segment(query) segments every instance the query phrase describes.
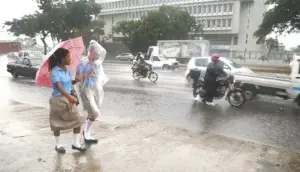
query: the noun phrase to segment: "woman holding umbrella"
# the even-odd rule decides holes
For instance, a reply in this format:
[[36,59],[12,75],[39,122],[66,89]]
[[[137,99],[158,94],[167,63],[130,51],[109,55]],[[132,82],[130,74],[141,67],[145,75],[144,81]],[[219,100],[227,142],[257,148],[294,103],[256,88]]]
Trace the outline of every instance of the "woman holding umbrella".
[[65,149],[60,143],[60,130],[73,129],[74,137],[72,148],[81,152],[86,151],[85,147],[81,145],[80,140],[80,135],[81,127],[84,122],[84,118],[80,116],[78,110],[76,106],[77,100],[71,93],[72,84],[74,84],[79,80],[72,81],[72,76],[70,70],[66,66],[71,64],[70,52],[66,49],[62,48],[58,48],[50,57],[48,60],[48,66],[53,89],[52,96],[50,100],[50,125],[51,129],[54,133],[55,138],[56,142],[55,150],[60,153],[65,153]]

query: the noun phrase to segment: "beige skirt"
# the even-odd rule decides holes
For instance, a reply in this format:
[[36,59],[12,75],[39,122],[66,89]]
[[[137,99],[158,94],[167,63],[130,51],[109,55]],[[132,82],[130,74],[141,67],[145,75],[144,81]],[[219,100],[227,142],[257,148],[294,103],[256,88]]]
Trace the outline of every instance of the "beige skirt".
[[49,117],[50,121],[50,126],[52,131],[64,130],[81,127],[85,120],[85,118],[79,115],[78,109],[77,108],[75,104],[73,106],[68,100],[68,99],[63,96],[54,96],[49,99],[50,106],[50,113]]

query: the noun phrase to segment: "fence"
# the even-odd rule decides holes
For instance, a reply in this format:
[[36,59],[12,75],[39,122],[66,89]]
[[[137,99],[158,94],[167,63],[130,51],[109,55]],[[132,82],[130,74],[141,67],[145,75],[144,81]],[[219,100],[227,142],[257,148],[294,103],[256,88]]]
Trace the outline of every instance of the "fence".
[[258,51],[231,51],[233,52],[227,51],[217,51],[222,55],[220,56],[226,57],[240,64],[245,65],[250,65],[269,66],[279,66],[281,67],[288,66],[292,59],[292,53],[285,51],[273,51],[269,53],[268,52]]

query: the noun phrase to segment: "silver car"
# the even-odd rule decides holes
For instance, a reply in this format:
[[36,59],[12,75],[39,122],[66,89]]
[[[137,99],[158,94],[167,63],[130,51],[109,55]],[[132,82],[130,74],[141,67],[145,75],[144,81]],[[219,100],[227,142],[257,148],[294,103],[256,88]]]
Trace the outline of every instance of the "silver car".
[[133,60],[133,55],[130,53],[124,53],[115,57],[117,58],[115,59],[120,60]]

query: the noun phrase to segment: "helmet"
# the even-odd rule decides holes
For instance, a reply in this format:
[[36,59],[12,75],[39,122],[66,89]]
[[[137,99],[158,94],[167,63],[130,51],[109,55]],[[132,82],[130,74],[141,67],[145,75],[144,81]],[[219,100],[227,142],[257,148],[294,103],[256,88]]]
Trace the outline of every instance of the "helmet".
[[213,62],[217,62],[220,57],[220,56],[218,53],[214,53],[211,57],[211,59]]
[[140,52],[139,51],[138,56],[140,59],[144,59],[144,56],[142,52]]

